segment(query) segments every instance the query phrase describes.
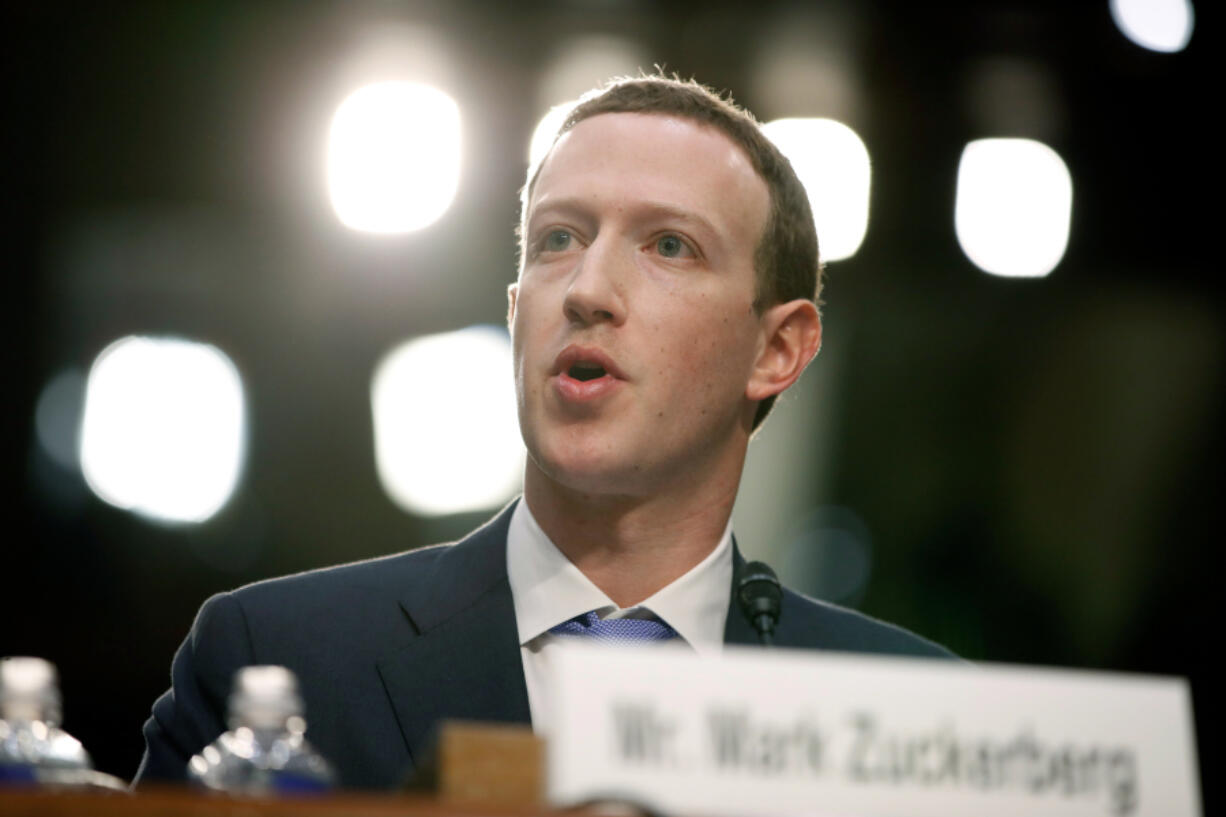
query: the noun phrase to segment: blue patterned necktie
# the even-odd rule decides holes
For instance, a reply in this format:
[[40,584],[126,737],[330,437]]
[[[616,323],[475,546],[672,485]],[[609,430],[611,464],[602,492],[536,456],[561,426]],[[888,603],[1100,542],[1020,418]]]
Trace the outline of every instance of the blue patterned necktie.
[[630,618],[600,619],[594,610],[573,618],[550,629],[549,633],[586,638],[605,643],[636,644],[674,639],[679,637],[674,629],[658,618]]

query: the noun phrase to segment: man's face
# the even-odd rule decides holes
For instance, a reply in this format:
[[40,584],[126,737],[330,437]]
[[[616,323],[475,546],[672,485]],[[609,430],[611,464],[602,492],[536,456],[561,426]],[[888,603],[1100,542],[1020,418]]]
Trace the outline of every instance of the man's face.
[[570,489],[587,493],[629,495],[652,493],[735,460],[737,478],[753,407],[745,391],[764,340],[763,321],[753,308],[755,290],[754,251],[766,221],[770,194],[743,151],[721,132],[686,119],[654,114],[614,113],[585,119],[560,139],[540,170],[525,221],[525,251],[519,282],[512,290],[510,315],[520,423],[533,467]]

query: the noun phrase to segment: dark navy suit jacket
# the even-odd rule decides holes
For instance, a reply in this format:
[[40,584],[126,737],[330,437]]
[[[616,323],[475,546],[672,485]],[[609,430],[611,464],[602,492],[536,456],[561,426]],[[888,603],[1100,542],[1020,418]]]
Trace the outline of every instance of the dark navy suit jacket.
[[[297,673],[306,708],[307,737],[337,769],[343,787],[380,788],[396,786],[428,753],[435,725],[441,718],[530,723],[530,715],[511,591],[506,572],[506,534],[513,505],[460,542],[266,581],[214,596],[204,604],[172,664],[172,687],[156,701],[144,729],[147,748],[135,781],[184,779],[187,760],[224,731],[225,710],[235,671],[249,664],[279,664]],[[950,658],[945,649],[906,631],[855,612],[785,591],[775,639],[777,646]],[[726,621],[725,643],[755,645],[758,638],[733,601]]]

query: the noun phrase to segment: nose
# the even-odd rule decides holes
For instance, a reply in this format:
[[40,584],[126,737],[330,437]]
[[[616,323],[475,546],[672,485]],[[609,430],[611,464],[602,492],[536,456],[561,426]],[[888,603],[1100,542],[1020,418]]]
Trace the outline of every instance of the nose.
[[627,314],[624,288],[631,259],[622,255],[615,241],[606,236],[598,236],[585,250],[576,265],[563,302],[563,309],[567,319],[573,323],[584,326],[604,322],[617,326],[624,322]]

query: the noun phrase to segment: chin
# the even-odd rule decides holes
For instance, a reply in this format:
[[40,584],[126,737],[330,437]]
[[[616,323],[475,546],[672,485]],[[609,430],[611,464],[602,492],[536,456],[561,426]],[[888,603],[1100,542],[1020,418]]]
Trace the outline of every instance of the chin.
[[575,444],[560,443],[554,446],[530,447],[529,465],[541,473],[546,479],[567,490],[589,495],[633,495],[650,491],[642,467],[618,455],[618,447],[609,444],[593,445],[589,439]]

